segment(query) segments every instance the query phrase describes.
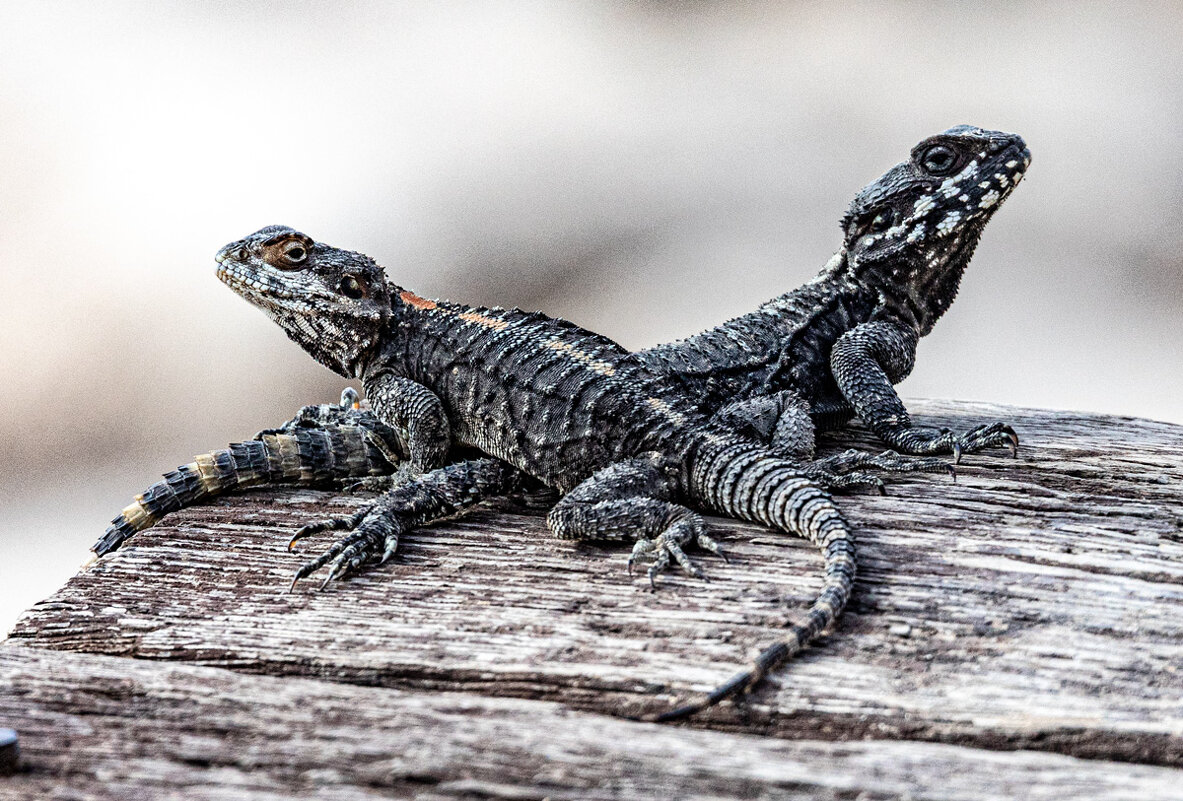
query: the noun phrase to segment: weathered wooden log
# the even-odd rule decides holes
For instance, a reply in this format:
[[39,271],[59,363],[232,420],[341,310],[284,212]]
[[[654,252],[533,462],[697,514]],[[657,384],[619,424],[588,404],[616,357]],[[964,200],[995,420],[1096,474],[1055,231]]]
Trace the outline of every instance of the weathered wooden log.
[[569,709],[554,703],[441,692],[401,691],[287,677],[252,676],[225,670],[9,646],[0,650],[0,717],[17,718],[29,771],[0,783],[0,798],[139,799],[288,799],[292,798],[553,799],[897,799],[1128,799],[1132,801],[1178,798],[1178,769],[1122,764],[1034,752],[1007,752],[912,741],[801,741],[637,723]]
[[[993,418],[1012,421],[1024,440],[1017,459],[976,453],[965,458],[956,483],[932,474],[889,478],[889,496],[853,495],[839,499],[859,535],[860,574],[852,604],[833,634],[779,671],[743,705],[725,704],[692,721],[709,732],[605,720],[593,713],[636,714],[658,710],[727,679],[807,605],[820,582],[819,559],[808,544],[755,526],[713,519],[733,563],[706,562],[710,583],[668,575],[657,593],[624,572],[626,550],[560,543],[548,535],[541,517],[509,508],[486,509],[406,538],[400,560],[318,593],[312,583],[286,595],[290,575],[306,556],[285,553],[286,536],[310,519],[354,508],[365,499],[299,490],[250,494],[177,513],[24,614],[0,654],[29,661],[31,647],[220,667],[259,678],[175,668],[140,678],[166,695],[163,675],[190,687],[215,674],[239,693],[280,693],[287,682],[372,706],[376,701],[449,708],[431,693],[448,692],[540,736],[527,750],[555,740],[548,727],[579,719],[582,732],[602,732],[604,754],[631,755],[639,742],[665,743],[674,755],[686,736],[686,758],[636,762],[655,779],[698,774],[712,748],[766,748],[814,777],[800,784],[840,797],[897,795],[893,782],[914,766],[914,797],[1007,797],[1004,781],[1099,767],[1095,797],[1109,797],[1127,775],[1144,798],[1159,797],[1154,784],[1183,766],[1183,427],[1135,419],[938,402],[911,404],[923,422],[962,428]],[[57,682],[87,681],[121,663],[71,657]],[[393,754],[398,742],[387,729],[332,768],[353,771],[358,753]],[[872,773],[883,767],[885,784],[821,782],[827,770]],[[27,760],[51,777],[59,765],[22,734]],[[543,785],[505,767],[506,780],[529,797],[544,797]],[[962,768],[985,782],[979,795],[954,793]],[[832,447],[878,447],[857,431],[831,440]],[[1036,749],[1061,755],[1012,755],[1013,763],[980,749]],[[69,735],[46,726],[47,742],[63,745]],[[753,740],[734,731],[802,741],[793,743]],[[804,774],[776,773],[764,789]],[[52,654],[43,653],[42,671],[55,673]],[[1157,769],[1113,764],[1114,760],[1170,767]],[[507,696],[551,703],[518,706]],[[179,718],[173,736],[186,736]]]

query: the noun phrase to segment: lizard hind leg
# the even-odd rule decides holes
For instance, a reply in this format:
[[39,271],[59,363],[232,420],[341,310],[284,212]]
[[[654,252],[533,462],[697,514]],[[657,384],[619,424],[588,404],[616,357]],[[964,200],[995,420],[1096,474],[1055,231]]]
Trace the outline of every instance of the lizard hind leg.
[[674,564],[692,577],[705,578],[703,572],[685,553],[685,546],[694,545],[723,558],[721,548],[706,532],[706,525],[701,516],[686,507],[671,501],[672,481],[663,466],[663,458],[657,454],[648,454],[608,466],[589,477],[555,505],[547,516],[548,525],[558,538],[576,540],[635,540],[628,562],[629,573],[638,560],[652,559],[647,573],[651,588],[656,589],[656,576]]

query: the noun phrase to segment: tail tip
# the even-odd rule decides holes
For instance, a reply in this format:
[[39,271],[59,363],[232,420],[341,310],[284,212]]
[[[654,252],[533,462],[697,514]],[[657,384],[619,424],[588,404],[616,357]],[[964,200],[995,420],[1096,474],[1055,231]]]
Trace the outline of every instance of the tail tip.
[[126,519],[121,516],[116,518],[106,530],[104,534],[90,549],[93,553],[93,559],[97,560],[119,548],[126,539],[135,531]]

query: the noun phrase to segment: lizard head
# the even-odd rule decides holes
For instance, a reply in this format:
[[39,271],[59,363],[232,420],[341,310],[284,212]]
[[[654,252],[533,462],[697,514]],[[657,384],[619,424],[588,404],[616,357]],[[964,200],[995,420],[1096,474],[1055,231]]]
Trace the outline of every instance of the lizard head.
[[390,292],[383,270],[368,256],[334,248],[285,226],[269,226],[222,248],[216,255],[218,277],[230,288],[271,317],[295,341],[323,364],[342,375],[356,376],[363,359],[377,343],[382,325],[391,317]]
[[893,287],[903,291],[925,333],[954,299],[960,277],[970,259],[987,222],[1020,181],[1030,163],[1030,153],[1020,135],[962,125],[923,140],[913,148],[909,159],[895,166],[856,195],[842,223],[847,264],[855,276],[883,289]]

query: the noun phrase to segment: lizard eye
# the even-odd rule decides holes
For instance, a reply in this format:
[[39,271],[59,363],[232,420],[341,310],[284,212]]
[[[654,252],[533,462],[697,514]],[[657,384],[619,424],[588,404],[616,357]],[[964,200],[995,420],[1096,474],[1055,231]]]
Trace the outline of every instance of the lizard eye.
[[957,162],[957,154],[953,149],[945,145],[938,144],[930,147],[922,153],[920,162],[924,169],[933,175],[940,176],[946,175],[952,171]]
[[354,276],[347,276],[341,280],[340,288],[340,292],[347,297],[353,299],[362,299],[365,295],[365,288],[361,282]]
[[305,261],[307,257],[307,250],[301,243],[293,242],[284,247],[283,251],[283,255],[286,261],[291,264],[299,264]]

